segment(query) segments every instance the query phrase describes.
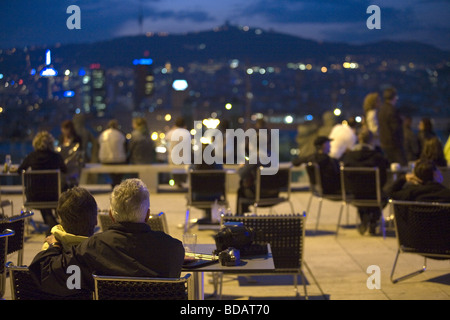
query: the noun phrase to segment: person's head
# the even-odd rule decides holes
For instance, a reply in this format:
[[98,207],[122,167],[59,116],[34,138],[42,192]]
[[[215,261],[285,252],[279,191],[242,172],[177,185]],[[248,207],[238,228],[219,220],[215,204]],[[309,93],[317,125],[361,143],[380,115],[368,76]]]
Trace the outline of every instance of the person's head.
[[182,117],[178,117],[180,118],[177,118],[175,122],[175,126],[179,128],[185,128],[186,126],[185,119]]
[[330,141],[333,141],[327,137],[323,136],[318,136],[314,141],[314,145],[318,153],[328,154],[330,151]]
[[94,229],[97,224],[97,204],[93,196],[86,189],[79,187],[75,187],[62,193],[58,201],[57,209],[56,210],[57,214],[60,218],[62,226],[66,232],[76,235],[88,237],[94,235]]
[[443,147],[440,141],[437,137],[433,137],[431,138],[426,140],[423,147],[421,155],[421,158],[427,159],[433,161],[446,158],[445,157],[443,151]]
[[373,141],[373,134],[369,129],[365,128],[364,128],[362,129],[361,129],[358,135],[358,140],[360,144],[363,144],[372,145]]
[[54,149],[54,143],[55,141],[53,136],[47,131],[42,131],[37,133],[32,142],[32,145],[35,151],[53,151]]
[[435,182],[442,183],[443,179],[442,174],[436,166],[433,161],[424,159],[420,159],[415,162],[414,171],[414,175],[420,179],[424,183],[431,182]]
[[149,192],[145,184],[139,179],[127,179],[115,187],[111,194],[110,207],[110,214],[112,219],[116,222],[130,222],[141,223],[146,222],[149,216],[150,206]]
[[375,92],[373,93],[369,93],[365,98],[363,104],[363,109],[365,113],[366,113],[371,110],[377,109],[379,107],[380,103],[380,97],[379,93]]
[[138,118],[133,118],[132,122],[132,126],[134,130],[137,130],[143,133],[145,133],[148,131],[148,127],[147,122],[144,118],[140,117],[136,117]]
[[118,130],[119,128],[119,124],[117,120],[113,119],[114,120],[110,120],[108,123],[108,128],[110,129],[114,129]]
[[408,115],[406,115],[405,117],[404,115],[403,123],[404,127],[410,129],[412,124],[412,117]]
[[74,137],[76,134],[74,123],[70,120],[66,120],[61,123],[61,131],[64,137]]
[[391,87],[384,90],[383,95],[383,97],[384,101],[392,104],[395,105],[398,99],[397,89]]
[[422,131],[427,132],[431,132],[433,131],[433,127],[432,122],[430,118],[422,118],[419,123],[419,130]]

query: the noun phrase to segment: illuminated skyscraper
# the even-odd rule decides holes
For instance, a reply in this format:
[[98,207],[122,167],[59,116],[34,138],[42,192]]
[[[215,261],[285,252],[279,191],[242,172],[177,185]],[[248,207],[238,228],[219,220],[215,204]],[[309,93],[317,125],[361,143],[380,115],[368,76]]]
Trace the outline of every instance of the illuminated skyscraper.
[[148,98],[152,96],[154,92],[154,77],[152,65],[153,63],[152,59],[147,58],[145,59],[136,59],[132,62],[135,66],[135,85],[134,102],[135,110],[140,109],[141,104],[145,98]]
[[92,107],[98,116],[103,116],[105,112],[106,108],[106,83],[105,70],[101,69],[100,64],[91,64],[90,68],[91,70],[91,79],[90,77],[91,85],[90,83],[91,91],[91,103]]

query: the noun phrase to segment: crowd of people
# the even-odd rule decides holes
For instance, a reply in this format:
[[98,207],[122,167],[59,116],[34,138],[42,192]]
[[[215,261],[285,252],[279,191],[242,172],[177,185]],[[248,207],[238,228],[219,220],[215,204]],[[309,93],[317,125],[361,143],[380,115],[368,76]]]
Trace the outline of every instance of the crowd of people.
[[[296,157],[292,162],[295,166],[311,162],[317,163],[320,169],[322,187],[324,195],[337,195],[341,194],[340,166],[349,167],[379,167],[384,206],[389,198],[413,201],[433,201],[450,202],[450,190],[442,185],[443,179],[439,167],[446,167],[450,160],[450,154],[445,155],[450,149],[450,136],[445,148],[433,129],[432,120],[428,118],[422,118],[419,123],[417,135],[411,128],[411,117],[402,117],[396,108],[398,97],[396,88],[388,88],[381,94],[374,92],[367,95],[363,104],[364,118],[361,125],[352,118],[331,126],[327,125],[318,137],[314,141],[314,152]],[[375,236],[381,215],[380,209],[371,207],[357,207],[361,222],[357,229],[363,235],[368,229],[370,234]],[[387,173],[389,169],[398,170],[404,168],[397,179],[388,179]],[[360,187],[364,190],[365,181]]]

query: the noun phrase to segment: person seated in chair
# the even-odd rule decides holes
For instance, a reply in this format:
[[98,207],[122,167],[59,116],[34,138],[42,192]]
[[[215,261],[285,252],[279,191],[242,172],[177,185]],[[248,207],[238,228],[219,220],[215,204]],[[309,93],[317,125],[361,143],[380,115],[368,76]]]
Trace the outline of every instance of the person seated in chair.
[[[358,135],[358,142],[351,151],[346,151],[341,160],[345,167],[378,167],[380,176],[380,186],[382,189],[387,180],[387,173],[386,173],[389,163],[380,150],[374,146],[374,140],[373,133],[367,129],[362,129]],[[382,213],[378,207],[358,207],[358,213],[360,217],[361,224],[358,226],[358,230],[362,236],[369,228],[369,232],[372,236],[376,234],[376,229]],[[376,195],[372,193],[373,189],[366,185],[366,181],[354,181],[357,185],[357,190],[361,191],[361,196],[365,198],[371,198],[375,199]],[[385,200],[383,207],[388,203]],[[368,190],[370,194],[366,194]]]
[[[34,151],[27,155],[18,168],[18,173],[22,175],[22,172],[30,169],[33,170],[54,170],[59,169],[63,173],[67,173],[67,168],[61,155],[54,150],[55,141],[53,136],[48,131],[42,131],[37,133],[32,142],[32,144]],[[51,208],[40,209],[44,224],[45,223],[49,228],[46,235],[48,235],[51,229],[58,223]],[[35,200],[40,200],[41,195],[29,194]]]
[[443,185],[442,186],[443,177],[441,172],[431,160],[420,159],[415,162],[414,171],[413,173],[408,173],[400,177],[391,185],[387,191],[392,199],[404,201],[437,202],[450,203],[450,190]]
[[314,141],[314,145],[316,149],[316,152],[310,155],[302,156],[295,158],[292,162],[293,166],[297,166],[311,162],[313,163],[317,163],[320,169],[320,173],[322,182],[323,194],[326,195],[340,195],[341,193],[340,176],[339,161],[329,156],[330,148],[330,141],[332,140],[327,137],[323,136],[318,136]]
[[[55,239],[54,245],[62,246],[64,248],[81,243],[83,241],[94,234],[95,228],[97,224],[97,217],[98,209],[96,201],[92,195],[86,189],[79,187],[75,187],[62,193],[58,201],[58,205],[56,211],[61,223],[56,225],[51,229],[51,233]],[[42,250],[47,250],[49,246],[48,242],[45,242],[43,246]]]
[[185,252],[182,243],[163,232],[152,231],[147,223],[150,213],[150,203],[148,189],[140,179],[128,179],[115,187],[111,195],[110,206],[110,216],[115,223],[102,233],[98,233],[68,250],[64,250],[55,244],[56,239],[48,238],[50,248],[37,254],[30,266],[30,270],[37,279],[41,279],[40,285],[44,291],[62,296],[73,295],[73,290],[68,289],[67,282],[71,274],[67,274],[67,268],[74,265],[80,267],[80,287],[85,290],[94,291],[93,273],[100,275],[112,276],[145,277],[180,278]]

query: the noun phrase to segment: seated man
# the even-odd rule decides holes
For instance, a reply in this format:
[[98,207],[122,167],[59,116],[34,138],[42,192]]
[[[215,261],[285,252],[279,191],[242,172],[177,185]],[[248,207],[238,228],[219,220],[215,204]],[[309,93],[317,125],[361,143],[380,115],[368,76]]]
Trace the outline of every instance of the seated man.
[[432,161],[428,160],[417,160],[414,168],[414,172],[401,177],[394,182],[387,191],[392,199],[406,201],[441,202],[450,203],[450,189],[449,189],[442,185],[443,179],[442,174]]
[[179,278],[185,254],[182,242],[162,232],[152,231],[147,223],[150,212],[149,191],[140,179],[127,179],[113,189],[110,204],[110,216],[115,223],[106,231],[92,236],[78,245],[65,250],[55,244],[55,240],[48,240],[51,248],[38,254],[30,266],[30,270],[40,282],[42,290],[64,296],[72,295],[74,290],[68,289],[66,283],[71,273],[67,274],[67,268],[72,265],[79,267],[81,274],[80,285],[81,289],[94,291],[93,273],[110,276],[151,277]]
[[330,148],[330,143],[331,139],[323,136],[320,136],[315,139],[314,144],[316,151],[314,154],[310,155],[297,157],[292,162],[293,166],[298,166],[304,163],[317,163],[320,169],[321,179],[323,191],[324,195],[340,195],[341,193],[340,176],[339,161],[329,156]]
[[[94,234],[94,230],[97,223],[97,213],[98,211],[97,204],[94,198],[85,188],[75,187],[61,194],[58,203],[56,211],[57,215],[61,219],[61,224],[56,225],[50,230],[55,240],[55,244],[66,248],[70,246],[79,244]],[[46,251],[49,247],[48,242],[45,242],[42,249]]]
[[[386,171],[389,163],[380,150],[374,147],[373,133],[367,129],[364,129],[359,132],[358,138],[359,142],[351,151],[347,151],[341,159],[345,167],[378,167],[380,176],[380,184],[382,188],[386,182],[387,178]],[[376,234],[376,228],[380,219],[381,215],[380,209],[376,207],[358,207],[358,215],[359,213],[361,224],[358,226],[358,230],[362,236],[369,228],[369,232],[372,236]],[[355,184],[354,189],[359,191],[355,196],[368,199],[376,199],[375,188],[368,186],[366,181],[351,181]]]

